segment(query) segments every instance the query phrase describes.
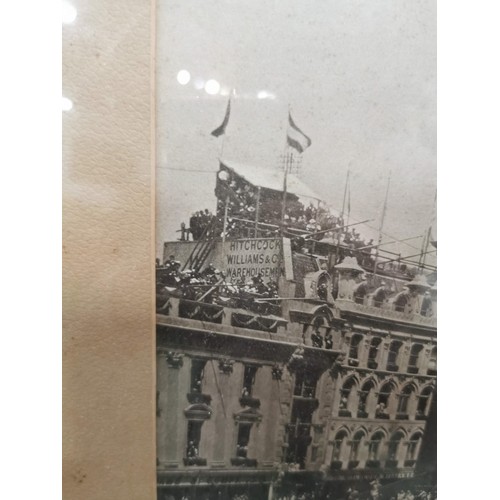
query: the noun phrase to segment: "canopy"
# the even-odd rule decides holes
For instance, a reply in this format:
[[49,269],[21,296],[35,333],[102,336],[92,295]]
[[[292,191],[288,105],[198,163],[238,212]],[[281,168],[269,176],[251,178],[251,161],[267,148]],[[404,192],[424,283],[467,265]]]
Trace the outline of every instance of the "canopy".
[[[220,160],[220,164],[243,178],[248,182],[255,186],[277,191],[283,192],[283,172],[278,170],[255,166],[245,165],[231,161]],[[312,190],[293,174],[287,175],[287,192],[295,195],[299,197],[303,197],[316,200],[323,201],[321,197]]]

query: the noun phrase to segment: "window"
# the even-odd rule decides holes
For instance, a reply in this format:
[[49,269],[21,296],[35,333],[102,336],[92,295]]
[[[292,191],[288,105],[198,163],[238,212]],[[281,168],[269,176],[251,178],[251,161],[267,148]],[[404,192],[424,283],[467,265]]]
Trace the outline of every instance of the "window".
[[401,442],[404,436],[402,432],[396,432],[391,438],[388,444],[388,461],[393,462],[397,462],[398,458],[399,450]]
[[418,371],[420,363],[420,357],[423,350],[423,345],[419,344],[414,344],[411,348],[408,366],[408,372],[411,373],[418,373]]
[[403,342],[395,340],[390,343],[387,362],[387,371],[397,371],[399,368],[398,364],[399,352]]
[[434,347],[431,352],[429,360],[428,368],[427,373],[430,375],[436,375],[437,373],[437,347]]
[[295,402],[292,409],[291,423],[287,427],[287,438],[288,446],[286,459],[287,463],[291,463],[298,464],[301,470],[305,468],[305,460],[308,448],[312,441],[310,434],[312,415],[310,408],[304,408]]
[[369,442],[368,453],[368,459],[374,461],[378,460],[379,456],[380,449],[380,445],[384,437],[384,436],[382,432],[378,432],[374,434]]
[[364,437],[364,433],[362,431],[358,431],[354,436],[352,441],[351,442],[350,456],[349,459],[351,461],[355,461],[359,460],[359,457],[360,445]]
[[188,420],[187,435],[186,457],[184,460],[185,465],[206,465],[206,459],[200,458],[200,450],[201,430],[203,421],[195,420]]
[[432,387],[428,386],[423,389],[418,398],[416,417],[421,419],[426,417],[428,415],[429,407],[429,403],[432,393]]
[[247,366],[247,364],[244,368],[243,383],[242,393],[242,397],[252,397],[253,386],[255,382],[255,377],[257,370],[257,366]]
[[301,370],[296,373],[295,380],[294,396],[300,396],[310,398],[314,398],[315,396],[316,387],[318,376],[314,373],[307,370]]
[[191,392],[198,393],[202,393],[202,383],[204,375],[204,371],[206,360],[192,359],[191,368]]
[[387,409],[389,405],[391,395],[394,389],[394,387],[391,382],[387,382],[387,383],[383,385],[379,393],[377,401],[376,413],[375,414],[376,418],[389,418],[388,411]]
[[370,394],[374,389],[374,385],[373,381],[369,380],[363,385],[359,393],[358,413],[358,417],[363,418],[368,417],[368,410],[369,412],[368,403],[368,399]]
[[351,408],[353,405],[353,399],[355,395],[353,389],[355,385],[355,381],[353,378],[349,378],[344,384],[340,392],[339,415],[342,416],[351,416]]
[[405,465],[408,466],[414,465],[414,463],[418,456],[420,440],[421,440],[421,433],[414,433],[410,438],[408,444]]
[[377,361],[379,349],[382,339],[378,337],[376,337],[371,340],[368,356],[368,367],[374,369],[378,367],[378,363]]
[[238,426],[238,431],[236,453],[236,457],[243,458],[247,458],[248,452],[248,446],[250,438],[250,433],[252,424],[248,423],[240,423]]
[[349,350],[349,357],[348,364],[355,366],[359,365],[358,364],[358,353],[360,344],[363,338],[362,335],[357,334],[353,334],[351,338]]
[[408,416],[408,407],[409,401],[414,390],[414,387],[408,384],[401,392],[399,395],[398,406],[397,411],[399,419],[403,416]]
[[342,452],[345,441],[347,437],[347,432],[343,430],[337,433],[334,439],[333,446],[332,458],[332,462],[335,461],[341,461],[342,459]]

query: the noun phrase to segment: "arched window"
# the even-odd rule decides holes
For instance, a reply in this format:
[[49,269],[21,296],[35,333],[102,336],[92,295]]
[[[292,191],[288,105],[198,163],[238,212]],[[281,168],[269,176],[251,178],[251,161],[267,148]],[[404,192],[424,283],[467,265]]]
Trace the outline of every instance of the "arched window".
[[361,448],[361,443],[364,439],[365,435],[363,431],[359,431],[355,433],[351,442],[350,452],[349,459],[349,467],[352,468],[357,466],[359,462],[359,456]]
[[374,381],[370,380],[365,382],[359,392],[359,399],[357,416],[360,418],[367,418],[370,410],[369,406],[370,394],[373,394],[375,386]]
[[419,432],[413,434],[408,442],[406,457],[404,465],[408,467],[415,465],[418,456],[420,445],[422,434]]
[[399,458],[399,452],[401,443],[405,435],[400,431],[396,431],[391,438],[388,444],[388,454],[386,464],[387,467],[397,467],[398,462]]
[[368,367],[372,369],[376,369],[378,366],[378,357],[379,349],[382,339],[379,337],[374,337],[371,341],[368,356]]
[[432,387],[428,386],[423,389],[418,398],[417,408],[416,413],[416,419],[421,419],[419,420],[425,419],[428,414],[429,410],[431,396],[433,391]]
[[339,405],[339,416],[346,416],[350,417],[352,412],[355,407],[355,402],[356,392],[353,390],[356,384],[355,379],[351,377],[346,381],[342,387],[340,396],[341,398]]
[[379,457],[381,449],[381,444],[384,438],[384,434],[380,431],[374,434],[370,440],[368,444],[368,459],[366,463],[366,467],[376,467],[380,466]]
[[348,434],[345,430],[340,430],[336,435],[333,442],[332,459],[331,465],[333,469],[340,469],[342,465],[342,457],[343,451]]
[[358,357],[360,344],[363,338],[363,336],[359,334],[354,334],[351,338],[349,349],[349,355],[348,364],[351,366],[358,366],[359,362]]
[[387,371],[398,371],[399,369],[398,360],[400,351],[402,344],[402,342],[398,340],[393,340],[390,345],[388,354],[387,363]]
[[435,346],[431,351],[429,360],[427,374],[430,375],[437,375],[437,347]]
[[375,415],[376,418],[383,418],[388,419],[389,417],[388,411],[388,407],[390,403],[391,396],[395,386],[391,382],[387,382],[381,387],[377,401],[377,405]]
[[414,391],[414,385],[406,385],[399,395],[397,411],[397,415],[396,418],[401,419],[409,419],[409,403],[412,395]]
[[418,373],[420,365],[420,360],[423,349],[423,344],[413,344],[411,348],[409,359],[408,368],[408,373]]

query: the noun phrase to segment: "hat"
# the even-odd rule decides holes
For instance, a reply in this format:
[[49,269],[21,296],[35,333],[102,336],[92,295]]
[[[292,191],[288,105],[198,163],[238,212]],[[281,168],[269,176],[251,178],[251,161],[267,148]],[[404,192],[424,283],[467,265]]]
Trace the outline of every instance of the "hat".
[[411,287],[425,289],[430,289],[431,287],[427,282],[427,281],[423,275],[417,275],[412,281],[406,284],[407,287]]
[[364,269],[359,266],[355,257],[345,257],[343,261],[339,264],[338,264],[333,267],[339,270],[349,270],[361,272],[364,272]]

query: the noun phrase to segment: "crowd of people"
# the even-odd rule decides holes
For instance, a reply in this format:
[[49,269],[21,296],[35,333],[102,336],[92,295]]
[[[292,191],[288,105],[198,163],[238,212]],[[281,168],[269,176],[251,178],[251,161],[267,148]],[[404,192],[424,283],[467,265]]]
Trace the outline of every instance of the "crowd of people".
[[[184,221],[179,230],[181,241],[196,241],[205,237],[235,239],[256,237],[265,238],[277,237],[282,235],[292,238],[293,250],[309,253],[328,254],[334,246],[340,250],[339,261],[348,256],[356,257],[360,266],[369,269],[374,269],[378,246],[372,238],[364,238],[354,224],[349,225],[342,215],[333,215],[324,204],[305,204],[294,194],[288,193],[284,215],[282,211],[283,198],[274,191],[257,188],[238,175],[228,175],[227,179],[218,181],[216,192],[218,201],[215,215],[207,208],[195,212],[191,215],[188,226]],[[395,259],[379,258],[378,263],[379,272],[402,278],[413,278],[417,272],[417,268]]]
[[[276,493],[276,500],[352,500],[437,500],[436,488],[418,488],[402,489],[394,495],[389,495],[382,493],[370,486],[371,492],[361,493],[355,486],[347,488],[345,495],[339,496],[336,494],[325,492],[304,492]],[[230,500],[255,500],[251,494],[245,493],[237,493],[230,496]],[[221,491],[211,495],[207,494],[196,497],[205,500],[222,500],[223,495]],[[195,497],[185,494],[179,500],[189,500]],[[175,500],[175,497],[166,497],[166,500]]]
[[[258,299],[269,299],[278,298],[278,283],[272,280],[265,282],[261,274],[247,280],[241,279],[235,283],[228,281],[223,273],[211,263],[206,268],[199,272],[189,269],[181,271],[181,263],[175,259],[175,255],[171,255],[167,261],[162,266],[157,261],[157,277],[156,282],[158,295],[166,291],[170,295],[194,301],[246,309],[261,313],[269,312],[270,306],[277,306],[270,300],[259,304]],[[161,307],[161,303],[157,304]]]

